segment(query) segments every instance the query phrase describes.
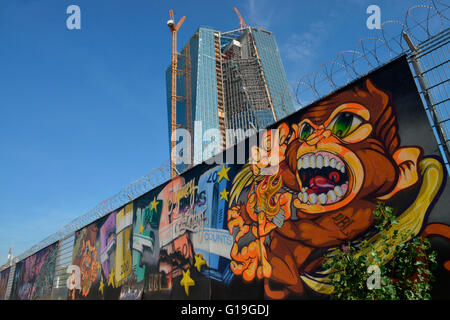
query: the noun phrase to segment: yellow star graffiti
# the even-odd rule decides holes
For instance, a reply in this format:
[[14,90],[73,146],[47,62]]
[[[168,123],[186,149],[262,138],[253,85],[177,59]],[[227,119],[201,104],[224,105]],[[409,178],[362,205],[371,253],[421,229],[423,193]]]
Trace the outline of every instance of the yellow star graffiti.
[[206,265],[206,261],[203,258],[202,254],[200,254],[195,256],[195,266],[199,272],[201,271],[201,267],[204,265]]
[[230,170],[230,166],[229,168],[225,168],[225,164],[224,166],[223,164],[221,170],[217,173],[219,177],[218,182],[219,182],[224,178],[228,181],[229,181],[228,172]]
[[100,281],[99,292],[101,292],[102,296],[104,293],[103,292],[104,286],[103,279]]
[[151,209],[149,210],[154,210],[156,211],[157,210],[158,200],[157,202],[156,197],[154,197],[153,201],[149,204],[151,204]]
[[219,200],[225,199],[225,201],[228,201],[228,196],[229,192],[225,189],[221,192],[220,193],[220,198]]
[[110,276],[109,277],[108,286],[110,286],[110,284],[113,288],[115,287],[114,284],[114,270],[111,270]]
[[183,275],[183,277],[179,284],[182,286],[184,286],[187,297],[189,294],[189,287],[195,285],[195,281],[190,277],[190,271],[189,269],[185,272],[186,271],[182,271]]
[[139,234],[143,234],[144,228],[144,227],[142,224],[139,229]]

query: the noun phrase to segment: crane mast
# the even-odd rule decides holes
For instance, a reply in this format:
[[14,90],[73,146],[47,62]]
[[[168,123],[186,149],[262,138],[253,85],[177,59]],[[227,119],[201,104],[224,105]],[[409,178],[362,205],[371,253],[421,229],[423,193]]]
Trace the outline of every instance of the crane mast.
[[[170,18],[167,22],[167,24],[172,34],[172,52],[171,75],[172,79],[171,86],[171,136],[175,131],[176,133],[177,125],[177,64],[178,55],[177,50],[177,32],[181,26],[185,19],[185,16],[182,17],[176,25],[173,10],[169,10]],[[176,165],[176,142],[171,138],[171,178],[177,176]]]

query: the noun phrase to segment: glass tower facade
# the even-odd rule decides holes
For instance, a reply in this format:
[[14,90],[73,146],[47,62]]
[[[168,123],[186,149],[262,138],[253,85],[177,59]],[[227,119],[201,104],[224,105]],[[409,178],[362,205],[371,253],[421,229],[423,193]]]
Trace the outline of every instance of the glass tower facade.
[[289,89],[286,75],[276,42],[275,37],[272,33],[262,30],[252,29],[254,39],[265,76],[271,97],[277,119],[278,121],[296,111],[294,105],[292,96]]
[[[213,30],[202,27],[199,30],[199,36],[198,51],[197,55],[198,59],[197,71],[196,92],[195,108],[193,109],[194,123],[194,164],[200,163],[207,158],[215,154],[204,155],[204,151],[208,148],[208,144],[202,140],[206,131],[212,129],[219,129],[219,115],[217,73],[216,66],[217,62],[215,52],[215,34],[219,34]],[[219,60],[220,63],[220,55]]]
[[[178,172],[181,173],[193,165],[200,163],[206,158],[212,156],[216,152],[207,153],[210,143],[203,141],[203,138],[208,129],[220,129],[219,112],[220,111],[219,104],[220,100],[218,96],[219,92],[217,82],[220,75],[216,67],[221,58],[216,56],[215,43],[218,42],[219,33],[211,28],[204,27],[200,27],[194,34],[187,44],[178,56],[177,89],[177,104],[176,115],[178,128],[186,129],[189,133],[191,139],[189,143],[192,147],[188,164],[180,164],[176,166]],[[168,66],[166,73],[166,77],[169,143],[172,135],[171,130],[172,111],[171,100],[171,83],[172,79],[171,66]],[[177,144],[181,146],[177,150],[177,154],[183,157],[185,150],[181,145],[183,138],[177,137]]]
[[[178,128],[186,129],[190,134],[191,153],[184,154],[187,141],[183,142],[181,137],[177,137],[177,154],[189,160],[189,164],[180,164],[176,166],[178,172],[182,173],[193,165],[200,163],[227,147],[234,145],[247,136],[241,132],[250,130],[256,131],[262,129],[294,112],[295,109],[276,41],[272,33],[266,31],[249,28],[222,33],[209,27],[200,27],[178,55],[176,120]],[[169,144],[170,146],[172,113],[171,98],[171,66],[168,66],[166,76]],[[226,137],[226,129],[242,129],[238,135],[234,134],[232,140]],[[210,145],[214,139],[220,139],[214,145]],[[221,149],[214,148],[219,144]]]

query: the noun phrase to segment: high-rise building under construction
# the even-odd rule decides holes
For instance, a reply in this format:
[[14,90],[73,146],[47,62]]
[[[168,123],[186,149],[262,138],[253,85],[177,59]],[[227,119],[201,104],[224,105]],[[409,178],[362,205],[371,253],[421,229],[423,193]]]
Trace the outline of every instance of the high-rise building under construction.
[[[247,27],[227,32],[222,32],[206,27],[200,27],[178,55],[176,94],[176,120],[177,128],[183,128],[190,132],[193,149],[190,153],[191,164],[177,164],[176,169],[179,174],[191,166],[200,163],[218,151],[207,146],[213,140],[203,134],[210,129],[217,129],[221,132],[219,144],[223,150],[237,143],[246,137],[245,133],[252,129],[257,131],[293,113],[295,109],[283,66],[274,35],[268,31]],[[172,118],[171,91],[172,75],[170,65],[166,72],[169,133],[169,145],[172,134],[171,124]],[[227,137],[225,129],[233,129],[233,135]],[[206,150],[211,150],[210,155]]]

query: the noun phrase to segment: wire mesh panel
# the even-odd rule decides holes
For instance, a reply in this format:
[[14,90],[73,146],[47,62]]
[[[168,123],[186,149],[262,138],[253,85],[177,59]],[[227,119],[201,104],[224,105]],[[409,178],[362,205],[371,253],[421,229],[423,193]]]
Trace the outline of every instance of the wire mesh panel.
[[69,276],[67,272],[68,266],[72,264],[72,257],[74,246],[74,233],[66,238],[60,241],[59,250],[58,254],[56,267],[55,272],[55,276],[53,285],[52,298],[54,300],[66,300],[68,292],[67,284],[67,280]]
[[420,65],[421,73],[416,75],[416,78],[422,77],[424,84],[424,88],[422,88],[421,93],[425,98],[425,107],[432,121],[433,130],[438,139],[438,143],[441,153],[444,157],[446,164],[448,170],[449,168],[450,132],[450,81],[449,77],[450,73],[449,61],[450,39],[450,28],[447,28],[444,32],[420,44],[417,48],[417,53],[415,57]]

